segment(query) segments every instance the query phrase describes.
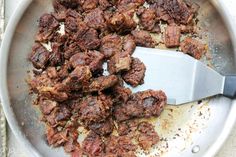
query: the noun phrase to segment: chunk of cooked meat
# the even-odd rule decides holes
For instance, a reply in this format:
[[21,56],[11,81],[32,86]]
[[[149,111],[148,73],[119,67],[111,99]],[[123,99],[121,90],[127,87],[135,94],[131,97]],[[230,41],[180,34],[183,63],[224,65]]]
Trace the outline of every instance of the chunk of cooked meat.
[[85,12],[88,11],[92,10],[93,9],[97,8],[98,4],[98,0],[84,0],[83,3],[82,7]]
[[205,44],[203,44],[199,41],[198,40],[187,37],[188,38],[183,39],[185,40],[181,42],[180,47],[181,51],[182,51],[187,54],[188,54],[193,57],[197,59],[201,59],[202,55],[206,52],[206,48]]
[[77,66],[69,75],[66,79],[62,82],[64,86],[65,86],[71,90],[80,90],[83,86],[87,86],[87,85],[89,81],[92,76],[91,72],[88,66]]
[[155,130],[153,125],[147,122],[141,122],[138,126],[138,132],[139,132],[137,136],[137,140],[139,145],[145,150],[147,150],[151,148],[151,147],[159,142],[159,137]]
[[127,71],[122,74],[122,77],[126,83],[130,84],[131,86],[135,87],[144,83],[144,79],[146,68],[144,64],[137,58],[132,58],[132,61],[130,70]]
[[122,50],[122,41],[121,37],[115,34],[110,34],[102,38],[101,42],[101,46],[100,49],[101,53],[103,53],[106,58],[108,58],[114,55],[115,54],[120,53]]
[[135,131],[136,131],[138,126],[138,122],[135,120],[129,120],[125,121],[118,123],[118,133],[121,137],[122,136],[126,135],[133,136],[135,135]]
[[125,13],[130,16],[133,16],[134,13],[137,8],[145,3],[145,0],[119,0],[116,5],[117,5],[118,11],[122,13]]
[[97,49],[100,45],[100,39],[98,37],[98,33],[95,29],[91,28],[87,30],[84,34],[80,35],[77,34],[76,36],[77,42],[78,46],[79,44],[80,49],[85,50],[92,50]]
[[194,15],[191,9],[187,7],[186,2],[185,4],[183,0],[168,0],[164,1],[164,6],[165,10],[167,10],[170,16],[178,23],[187,24],[192,20]]
[[51,48],[52,46],[52,52],[50,53],[49,64],[51,66],[57,66],[62,65],[64,61],[63,52],[63,48],[61,44],[57,43],[52,43],[51,46],[52,44]]
[[35,68],[40,69],[45,69],[47,65],[50,58],[50,53],[44,46],[39,43],[37,43],[33,46],[32,51],[30,55],[30,60]]
[[130,55],[130,57],[133,53],[136,47],[136,45],[134,37],[132,35],[128,35],[124,37],[123,42],[123,48],[122,55],[125,56]]
[[135,29],[137,25],[136,26],[136,22],[132,19],[132,17],[126,14],[122,13],[116,12],[108,21],[107,23],[108,27],[110,30],[119,34],[123,34],[128,33]]
[[164,38],[165,38],[164,40],[165,46],[169,48],[176,47],[180,45],[180,32],[181,34],[180,27],[178,26],[167,26],[165,30],[165,34]]
[[166,104],[166,94],[165,96],[164,92],[160,91],[146,90],[148,91],[138,92],[136,93],[131,95],[126,103],[124,103],[120,105],[115,106],[114,113],[114,115],[117,121],[119,122],[127,120],[134,118],[138,118],[155,116],[155,117],[159,116],[163,109]]
[[150,9],[145,9],[141,12],[140,17],[140,22],[141,28],[148,31],[152,31],[154,28],[157,21],[156,19],[156,15],[154,10]]
[[89,67],[92,73],[93,72],[101,71],[103,70],[102,68],[104,56],[103,54],[97,51],[89,51],[86,53],[78,53],[74,55],[70,58],[70,63],[72,66],[72,67],[76,68],[78,66],[85,66],[85,65],[89,66]]
[[118,85],[115,85],[112,89],[112,90],[114,97],[113,101],[117,104],[119,104],[126,103],[132,93],[132,91],[128,88],[126,88],[122,86],[117,84]]
[[112,5],[109,0],[99,0],[99,6],[102,10],[106,10],[107,8],[112,6]]
[[106,142],[106,144],[105,153],[108,154],[106,155],[111,154],[116,157],[124,156],[131,157],[135,157],[135,153],[134,153],[137,148],[132,142],[132,140],[127,136],[112,136],[114,135],[110,136]]
[[55,147],[62,146],[65,142],[66,144],[66,138],[64,138],[65,134],[64,136],[64,132],[59,132],[55,129],[51,127],[47,127],[46,136],[47,141],[49,145],[53,145]]
[[104,144],[101,138],[95,133],[91,131],[84,140],[82,144],[83,149],[85,153],[89,156],[93,157],[100,156],[103,154],[105,145]]
[[88,126],[89,129],[93,131],[97,134],[101,136],[106,136],[111,134],[113,130],[114,126],[113,122],[111,118],[109,118],[103,122],[98,123],[94,123]]
[[90,124],[102,122],[110,115],[110,111],[112,104],[112,103],[111,99],[105,96],[101,96],[88,96],[81,102],[79,111],[80,119],[86,126],[89,126]]
[[67,8],[74,8],[78,7],[80,0],[53,0],[59,3]]
[[55,19],[53,15],[46,13],[42,15],[39,20],[39,30],[36,36],[35,40],[38,41],[42,42],[47,41],[48,41],[51,35],[56,31],[57,31],[57,30],[59,26],[59,22]]
[[89,27],[103,31],[106,29],[106,23],[103,15],[103,11],[99,8],[95,8],[97,9],[94,9],[89,12],[85,15],[84,21]]
[[130,55],[125,56],[119,55],[121,54],[117,54],[112,57],[111,58],[108,63],[108,70],[110,74],[114,74],[118,73],[122,71],[126,71],[130,70],[131,64],[131,59]]
[[58,106],[58,103],[55,101],[49,100],[44,98],[40,98],[39,102],[38,103],[43,114],[46,115],[50,114],[53,110],[54,108]]
[[102,76],[94,79],[89,86],[89,89],[88,89],[90,92],[101,91],[109,88],[114,86],[118,81],[118,79],[116,75],[110,75],[108,76]]
[[155,47],[157,43],[153,40],[151,36],[147,31],[139,30],[135,30],[131,32],[135,39],[136,45],[141,46],[153,48]]

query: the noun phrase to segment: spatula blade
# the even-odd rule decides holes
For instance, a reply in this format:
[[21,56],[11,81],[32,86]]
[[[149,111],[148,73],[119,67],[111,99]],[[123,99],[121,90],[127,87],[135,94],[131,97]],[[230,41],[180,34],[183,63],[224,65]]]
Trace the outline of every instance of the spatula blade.
[[224,81],[224,77],[212,69],[205,65],[199,61],[183,53],[169,50],[162,50],[158,49],[137,47],[132,57],[138,57],[146,66],[146,72],[144,82],[144,84],[135,88],[132,88],[133,92],[141,91],[149,89],[158,90],[163,90],[166,94],[168,98],[168,104],[174,105],[178,105],[198,100],[219,94],[223,92]]

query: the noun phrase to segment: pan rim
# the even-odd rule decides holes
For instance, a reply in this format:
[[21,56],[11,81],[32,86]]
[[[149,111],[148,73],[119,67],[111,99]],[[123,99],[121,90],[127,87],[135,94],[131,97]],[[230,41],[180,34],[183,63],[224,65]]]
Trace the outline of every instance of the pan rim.
[[[33,0],[22,0],[13,14],[10,19],[7,26],[4,37],[2,41],[0,52],[0,65],[1,69],[0,86],[0,95],[4,112],[9,125],[13,133],[17,140],[21,143],[24,150],[29,156],[38,157],[42,157],[42,156],[29,141],[24,134],[20,128],[10,103],[9,93],[7,83],[7,70],[8,58],[13,37],[18,23],[29,6]],[[223,127],[223,129],[220,135],[205,153],[204,157],[214,156],[218,152],[229,135],[236,121],[236,115],[234,114],[236,111],[236,100],[233,100],[229,115],[228,116]],[[227,12],[226,6],[224,4],[223,0],[211,0],[212,3],[217,9],[224,18],[224,21],[230,33],[231,39],[233,42],[234,51],[236,54],[236,30],[233,29],[233,25],[231,21]]]

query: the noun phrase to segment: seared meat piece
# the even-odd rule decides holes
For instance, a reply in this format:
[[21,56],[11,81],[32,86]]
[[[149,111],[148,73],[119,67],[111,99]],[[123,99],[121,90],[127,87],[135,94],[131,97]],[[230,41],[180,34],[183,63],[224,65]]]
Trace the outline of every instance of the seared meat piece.
[[89,90],[90,92],[101,91],[114,86],[118,81],[118,79],[116,75],[110,75],[108,76],[102,76],[94,79],[89,86]]
[[131,86],[135,87],[144,83],[144,79],[146,68],[144,64],[137,58],[132,58],[131,68],[126,73],[125,71],[123,75],[122,73],[122,77],[126,83],[130,84]]
[[120,53],[122,50],[122,41],[121,37],[115,34],[111,34],[109,35],[108,35],[102,38],[101,43],[101,45],[100,49],[101,53],[103,53],[106,58],[108,58],[114,55],[115,54]]
[[80,3],[79,4],[80,0],[53,0],[56,1],[58,3],[59,3],[67,8],[73,8],[73,9],[77,8]]
[[108,63],[108,70],[110,74],[114,74],[119,72],[121,71],[125,71],[130,70],[131,64],[131,59],[130,55],[125,56],[119,55],[121,54],[117,54],[113,56]]
[[42,15],[39,20],[39,30],[36,36],[36,39],[34,40],[42,42],[47,41],[54,32],[57,31],[57,30],[59,26],[59,22],[55,19],[53,15],[45,13],[45,14]]
[[150,34],[146,31],[139,30],[135,30],[131,32],[135,39],[136,45],[141,46],[154,48],[155,47],[157,43],[153,40]]
[[65,59],[69,59],[74,55],[78,53],[81,53],[81,51],[78,44],[75,42],[71,42],[73,43],[67,42],[69,43],[65,43],[68,44],[68,46],[66,45],[64,48],[65,52],[64,50],[64,55]]
[[181,42],[180,47],[181,51],[183,51],[183,52],[188,54],[197,59],[201,59],[202,55],[206,52],[206,46],[200,42],[198,40],[187,37],[188,38],[183,39],[185,40]]
[[38,93],[40,89],[40,88],[45,87],[49,87],[47,86],[51,87],[54,86],[55,83],[54,82],[47,74],[48,73],[43,73],[41,74],[36,76],[28,81],[28,83],[33,91],[36,93]]
[[135,153],[134,153],[137,148],[132,142],[132,140],[127,136],[113,136],[113,135],[109,137],[109,138],[106,142],[106,146],[105,151],[106,155],[112,155],[116,157],[134,157],[136,156]]
[[95,29],[91,28],[88,30],[83,34],[81,36],[79,32],[79,34],[76,34],[76,36],[77,42],[80,48],[80,49],[85,50],[93,50],[99,47],[100,45],[100,39],[98,37],[98,33]]
[[152,31],[154,28],[157,21],[156,19],[156,15],[154,10],[150,9],[144,9],[140,16],[140,20],[141,28],[148,31]]
[[114,94],[113,93],[114,97],[113,101],[118,104],[126,103],[132,93],[132,91],[128,88],[126,88],[120,85],[117,85],[113,87],[112,90],[114,91],[112,91]]
[[56,43],[52,43],[52,52],[50,54],[49,62],[50,64],[48,65],[53,66],[55,66],[62,65],[64,61],[64,58],[62,52],[63,54],[63,49],[61,44]]
[[76,68],[78,66],[83,66],[88,65],[90,61],[89,60],[89,56],[84,53],[78,53],[74,55],[70,58],[70,60],[69,61],[72,66],[72,67]]
[[134,118],[148,117],[155,116],[159,116],[163,109],[163,108],[166,104],[166,96],[162,91],[158,91],[148,90],[147,91],[139,92],[131,95],[126,103],[119,105],[115,106],[114,113],[114,115],[117,121],[119,122],[127,120]]
[[138,122],[135,120],[126,120],[128,121],[124,121],[120,123],[118,123],[118,134],[121,136],[133,134],[131,136],[135,134],[135,130],[136,131],[138,126]]
[[136,45],[134,37],[132,35],[128,35],[124,37],[123,45],[123,49],[122,54],[123,56],[132,55],[136,47]]
[[85,12],[88,11],[89,11],[93,9],[97,8],[98,4],[98,0],[84,0],[82,7]]
[[181,33],[195,33],[196,31],[196,29],[194,25],[180,25]]
[[107,22],[108,27],[110,30],[119,34],[123,34],[128,33],[135,29],[137,25],[136,26],[136,22],[132,19],[132,17],[126,14],[122,13],[116,12]]
[[72,139],[70,139],[64,144],[64,148],[65,152],[69,153],[73,152],[74,153],[76,151],[80,151],[76,153],[80,154],[80,156],[79,157],[83,156],[82,155],[82,151],[79,144],[76,140]]
[[111,118],[109,118],[103,122],[98,123],[94,123],[88,126],[89,129],[93,131],[97,134],[103,136],[105,136],[111,134],[113,130],[114,126],[113,122]]
[[104,60],[104,55],[98,51],[88,51],[87,54],[89,57],[90,62],[89,65],[91,72],[96,73],[102,71],[103,71],[103,66],[102,68]]
[[50,79],[57,79],[58,75],[57,71],[55,67],[48,67],[46,70],[47,74]]
[[107,8],[112,6],[112,5],[109,0],[99,0],[99,6],[102,10],[106,10]]
[[50,52],[42,45],[38,43],[37,43],[33,46],[32,51],[30,55],[30,60],[35,68],[40,69],[45,69],[48,63],[50,56]]
[[58,106],[58,103],[55,101],[50,100],[42,98],[41,97],[38,103],[40,107],[41,111],[44,115],[46,115],[50,114],[53,110],[54,108]]
[[104,147],[105,147],[103,142],[101,138],[95,133],[94,132],[90,132],[84,140],[82,144],[83,149],[86,154],[90,157],[102,156],[102,155],[104,151]]
[[71,90],[80,90],[82,87],[87,85],[89,81],[92,76],[91,72],[88,66],[77,66],[69,75],[64,81],[63,79],[63,84],[68,88]]
[[106,25],[105,20],[103,15],[103,11],[99,8],[97,8],[90,11],[90,12],[85,15],[84,21],[89,27],[99,30],[104,31],[106,29]]
[[101,95],[99,96],[88,96],[81,102],[79,107],[80,107],[79,111],[80,119],[86,126],[89,126],[90,124],[102,122],[110,115],[110,111],[112,104],[112,103],[111,99],[105,96]]
[[139,131],[137,138],[137,140],[140,146],[145,150],[147,150],[151,148],[151,147],[159,142],[159,137],[155,130],[153,125],[147,122],[141,122],[138,126],[138,133]]
[[167,26],[165,30],[165,34],[164,38],[165,38],[164,42],[166,47],[170,48],[179,46],[180,44],[180,27],[178,26]]
[[183,0],[167,0],[165,1],[164,2],[164,9],[167,10],[167,11],[172,18],[175,19],[175,22],[183,24],[187,24],[192,20],[194,15],[191,9],[187,7],[187,6],[184,2]]
[[145,3],[145,0],[118,0],[117,5],[118,11],[122,13],[125,13],[130,16],[133,16],[134,13],[137,8]]
[[47,129],[46,135],[47,141],[49,145],[53,145],[55,147],[62,146],[66,141],[65,133],[64,132],[60,132],[56,131],[57,130],[53,128],[48,126]]
[[42,96],[43,96],[51,100],[58,101],[58,102],[62,102],[68,99],[68,93],[67,95],[68,88],[64,85],[60,83],[56,84],[56,85],[52,87],[48,86],[39,87],[38,90],[41,95]]
[[65,22],[65,32],[69,34],[76,33],[78,29],[78,20],[80,21],[81,19],[80,18],[78,19],[77,18],[69,16],[70,17],[66,17]]
[[70,58],[70,63],[74,68],[78,66],[82,66],[86,65],[89,66],[89,67],[92,73],[93,72],[101,71],[103,70],[102,67],[104,55],[97,51],[89,51],[86,53],[78,53],[74,55]]

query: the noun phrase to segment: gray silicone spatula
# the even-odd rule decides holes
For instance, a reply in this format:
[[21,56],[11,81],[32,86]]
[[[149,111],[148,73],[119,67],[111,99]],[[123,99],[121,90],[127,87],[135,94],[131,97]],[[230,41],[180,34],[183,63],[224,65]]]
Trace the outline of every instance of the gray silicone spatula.
[[134,92],[141,91],[149,89],[159,90],[163,90],[166,94],[168,98],[168,104],[178,105],[199,100],[216,95],[220,94],[231,98],[236,97],[236,76],[223,76],[218,73],[209,67],[205,65],[199,61],[183,53],[169,50],[162,50],[158,49],[137,47],[133,55],[134,57],[138,57],[146,66],[146,72],[144,82],[146,82],[142,85],[132,89]]

